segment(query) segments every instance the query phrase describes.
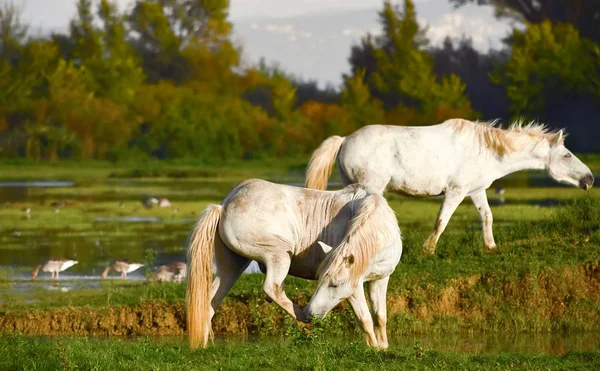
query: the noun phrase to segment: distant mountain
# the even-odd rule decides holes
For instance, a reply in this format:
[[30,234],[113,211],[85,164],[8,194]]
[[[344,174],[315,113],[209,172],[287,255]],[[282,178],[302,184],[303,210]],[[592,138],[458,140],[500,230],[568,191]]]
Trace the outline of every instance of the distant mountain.
[[[378,8],[357,10],[341,11],[330,11],[283,18],[257,17],[240,18],[234,21],[234,37],[243,46],[245,59],[249,62],[257,62],[262,56],[269,62],[277,62],[287,71],[303,78],[317,80],[322,85],[330,83],[337,87],[341,82],[341,73],[349,71],[348,58],[352,44],[368,33],[378,34],[381,28],[378,22]],[[428,36],[432,45],[439,45],[446,36],[459,39],[462,35],[472,38],[475,46],[481,50],[499,47],[501,38],[509,31],[510,26],[495,19],[490,8],[486,7],[469,6],[455,10],[445,2],[429,2],[420,2],[417,9],[420,23],[428,26]]]

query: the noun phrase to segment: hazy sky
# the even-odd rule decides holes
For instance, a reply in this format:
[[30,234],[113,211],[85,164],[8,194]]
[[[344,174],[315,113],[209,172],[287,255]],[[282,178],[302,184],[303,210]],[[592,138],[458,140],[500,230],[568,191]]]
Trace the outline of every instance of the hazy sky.
[[[249,17],[288,17],[308,13],[314,13],[322,11],[336,11],[376,8],[381,8],[383,0],[232,0],[230,4],[230,19],[234,21]],[[13,2],[23,8],[23,19],[36,28],[40,27],[46,29],[62,28],[66,26],[69,20],[75,13],[75,0],[13,0]],[[447,0],[415,0],[417,11],[424,5],[430,6],[437,3],[445,10],[449,8]],[[133,4],[134,0],[116,0],[123,9]]]

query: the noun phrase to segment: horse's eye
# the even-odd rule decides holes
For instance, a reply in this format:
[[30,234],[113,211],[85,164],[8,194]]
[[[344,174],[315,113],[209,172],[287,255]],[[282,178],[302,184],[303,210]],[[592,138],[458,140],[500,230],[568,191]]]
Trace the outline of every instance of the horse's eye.
[[571,158],[573,156],[569,153],[568,153],[563,157],[567,158]]

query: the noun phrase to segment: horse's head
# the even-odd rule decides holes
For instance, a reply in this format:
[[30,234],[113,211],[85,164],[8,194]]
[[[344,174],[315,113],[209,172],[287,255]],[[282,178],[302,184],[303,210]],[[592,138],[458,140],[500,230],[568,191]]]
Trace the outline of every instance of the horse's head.
[[551,177],[560,182],[569,184],[583,189],[587,191],[593,186],[594,178],[589,168],[580,160],[567,149],[564,145],[564,137],[561,129],[549,143],[549,153],[547,159],[546,169]]
[[[304,311],[307,319],[315,317],[322,318],[332,309],[343,300],[349,298],[356,290],[358,280],[354,277],[352,268],[355,263],[355,259],[354,255],[350,254],[343,257],[342,261],[323,270],[320,275],[318,286]],[[319,241],[324,251],[328,252],[333,248]]]

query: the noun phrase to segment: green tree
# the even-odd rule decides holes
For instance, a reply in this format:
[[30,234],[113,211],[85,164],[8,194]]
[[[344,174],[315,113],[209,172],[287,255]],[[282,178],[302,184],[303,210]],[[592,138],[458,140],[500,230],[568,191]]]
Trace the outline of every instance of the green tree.
[[385,1],[380,17],[383,30],[383,35],[377,40],[377,44],[372,48],[376,67],[370,76],[370,84],[372,95],[382,101],[386,110],[395,109],[399,106],[414,108],[422,115],[434,116],[442,104],[452,110],[462,111],[463,116],[472,116],[470,105],[465,93],[465,86],[456,75],[451,75],[438,80],[433,72],[433,61],[428,52],[422,49],[428,43],[424,35],[424,30],[418,25],[413,0],[405,0],[403,10],[393,6],[390,1]]
[[0,59],[8,62],[12,64],[16,62],[27,34],[28,27],[22,23],[20,16],[21,14],[21,9],[17,7],[11,2],[0,4]]
[[524,31],[515,30],[512,37],[513,41],[512,54],[506,67],[494,75],[496,83],[505,84],[511,105],[510,110],[512,115],[517,116],[523,115],[534,117],[542,114],[549,104],[569,95],[600,97],[600,47],[591,41],[580,37],[578,31],[570,24],[554,24],[548,20],[539,24],[532,24]]
[[355,76],[346,78],[345,83],[345,87],[342,91],[341,96],[341,106],[349,115],[351,120],[355,125],[355,129],[370,124],[385,124],[383,108],[380,101],[375,100],[372,98],[368,87],[365,83],[365,70],[357,70]]

